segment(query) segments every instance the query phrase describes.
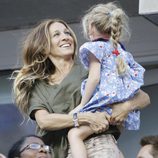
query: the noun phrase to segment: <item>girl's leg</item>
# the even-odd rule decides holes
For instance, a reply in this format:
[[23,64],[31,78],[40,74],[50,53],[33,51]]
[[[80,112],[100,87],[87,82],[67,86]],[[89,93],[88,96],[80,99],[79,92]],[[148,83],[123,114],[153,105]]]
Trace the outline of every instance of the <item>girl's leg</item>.
[[93,133],[92,129],[88,126],[81,126],[78,128],[74,128],[70,129],[70,131],[68,133],[68,139],[69,141],[72,154],[72,157],[75,158],[87,158],[87,153],[83,140],[85,139],[92,134],[93,134]]

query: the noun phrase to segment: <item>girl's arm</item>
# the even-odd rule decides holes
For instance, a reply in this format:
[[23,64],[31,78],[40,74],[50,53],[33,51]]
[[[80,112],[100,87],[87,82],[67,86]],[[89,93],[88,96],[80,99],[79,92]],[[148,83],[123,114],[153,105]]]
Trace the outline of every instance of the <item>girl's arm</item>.
[[82,95],[81,103],[75,108],[71,111],[70,112],[69,114],[72,114],[77,112],[81,109],[82,109],[85,104],[89,101],[93,94],[100,80],[100,69],[101,65],[98,59],[91,53],[89,53],[89,73],[87,81],[85,87],[85,91],[83,97]]
[[89,73],[88,78],[86,83],[85,92],[83,96],[82,95],[82,99],[80,104],[81,108],[83,106],[89,101],[93,94],[100,80],[100,71],[101,65],[98,59],[91,53],[89,53]]

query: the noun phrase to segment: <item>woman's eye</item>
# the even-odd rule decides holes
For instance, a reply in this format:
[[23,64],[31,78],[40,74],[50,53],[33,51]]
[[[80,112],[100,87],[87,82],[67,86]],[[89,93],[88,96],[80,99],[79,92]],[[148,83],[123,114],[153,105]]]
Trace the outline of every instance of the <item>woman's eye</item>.
[[54,37],[59,35],[59,33],[56,33],[52,36]]
[[67,31],[65,33],[66,35],[70,35],[71,37],[71,32]]

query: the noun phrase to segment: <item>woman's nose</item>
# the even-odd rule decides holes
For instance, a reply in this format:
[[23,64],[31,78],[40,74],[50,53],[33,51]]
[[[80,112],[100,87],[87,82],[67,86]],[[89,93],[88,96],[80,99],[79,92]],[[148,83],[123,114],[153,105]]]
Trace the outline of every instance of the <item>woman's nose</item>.
[[62,40],[68,40],[69,38],[70,37],[66,34],[62,33]]
[[42,146],[41,146],[39,150],[39,152],[42,152],[47,153],[46,149]]

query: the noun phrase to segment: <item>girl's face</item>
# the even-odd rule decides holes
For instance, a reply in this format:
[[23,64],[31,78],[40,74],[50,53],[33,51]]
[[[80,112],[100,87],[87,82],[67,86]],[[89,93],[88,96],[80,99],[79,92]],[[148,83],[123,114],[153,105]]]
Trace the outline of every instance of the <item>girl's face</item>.
[[20,156],[22,158],[51,158],[50,152],[47,150],[48,146],[45,146],[43,141],[41,139],[34,137],[28,137],[22,146],[21,149],[22,153],[21,151]]
[[65,25],[59,22],[54,22],[56,23],[51,24],[49,30],[51,38],[52,48],[51,56],[56,57],[64,58],[67,57],[72,57],[72,56],[75,52],[74,44],[74,40],[72,36],[70,31],[67,29]]

